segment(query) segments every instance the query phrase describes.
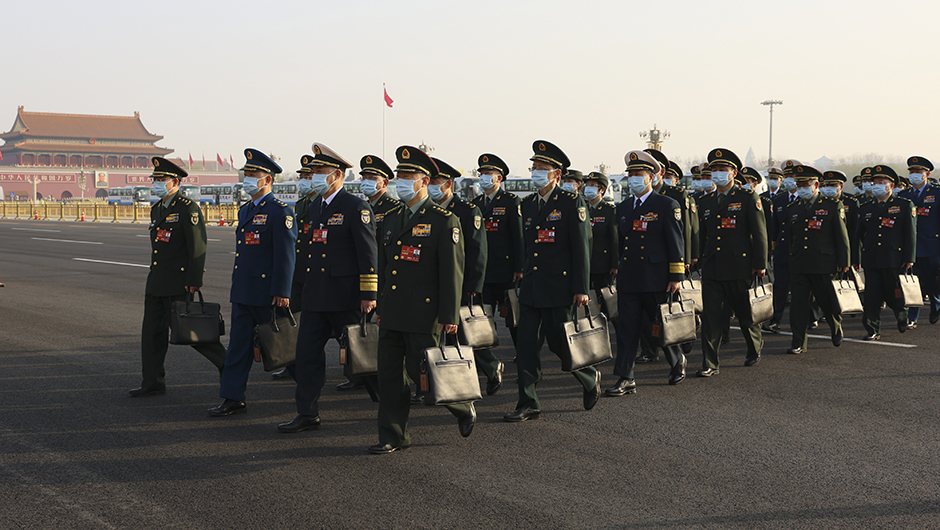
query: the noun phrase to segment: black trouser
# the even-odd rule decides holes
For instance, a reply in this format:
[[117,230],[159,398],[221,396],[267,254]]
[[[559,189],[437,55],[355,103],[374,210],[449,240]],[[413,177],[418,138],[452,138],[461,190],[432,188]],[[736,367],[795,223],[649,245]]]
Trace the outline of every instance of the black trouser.
[[703,368],[719,369],[719,353],[722,334],[728,327],[730,310],[734,312],[739,321],[740,327],[745,339],[748,360],[759,358],[763,342],[761,336],[760,323],[746,327],[741,321],[742,317],[750,314],[749,295],[750,280],[711,280],[703,277],[702,283],[703,305],[701,333],[702,334]]
[[[617,352],[614,374],[620,377],[633,380],[634,374],[635,360],[642,335],[649,337],[648,326],[644,326],[644,322],[648,325],[655,320],[660,304],[668,302],[670,294],[665,291],[634,293],[629,293],[618,290],[618,318],[616,326]],[[680,346],[661,347],[671,368],[679,364],[682,357]]]
[[[483,289],[482,296],[483,304],[491,306],[497,315],[504,305],[508,307],[506,299],[506,291],[515,288],[514,283],[485,283]],[[495,376],[500,361],[492,352],[489,348],[474,349],[475,359],[478,365],[488,380],[492,380]],[[511,335],[514,347],[517,339],[517,328],[513,326],[508,326],[508,317],[506,323]]]
[[789,262],[781,260],[779,261],[775,259],[774,263],[773,296],[774,313],[772,318],[772,322],[778,324],[781,322],[786,305],[787,299],[790,293],[790,275]]
[[881,305],[882,301],[894,311],[896,320],[900,322],[907,319],[903,304],[903,299],[896,297],[899,279],[899,271],[895,268],[865,268],[865,289],[863,302],[864,316],[863,324],[868,334],[880,334],[881,316]]
[[324,312],[302,311],[300,320],[297,340],[295,364],[287,368],[297,383],[295,394],[297,413],[306,416],[318,416],[318,401],[324,384],[326,367],[324,348],[331,336],[341,337],[346,325],[358,324],[361,314],[357,309],[334,312]]
[[[187,295],[165,296],[156,296],[149,294],[145,294],[144,318],[142,324],[141,343],[142,379],[141,388],[148,389],[161,389],[166,388],[164,364],[169,342],[169,331],[171,304],[175,301],[183,301],[187,300]],[[192,347],[214,364],[221,374],[224,365],[226,354],[226,349],[220,342],[191,345]]]
[[[790,324],[792,335],[791,347],[805,349],[807,345],[807,331],[810,319],[819,320],[816,313],[820,308],[828,323],[833,336],[841,326],[841,313],[836,305],[832,283],[833,274],[813,274],[791,273],[791,289]],[[814,296],[817,303],[811,303]]]

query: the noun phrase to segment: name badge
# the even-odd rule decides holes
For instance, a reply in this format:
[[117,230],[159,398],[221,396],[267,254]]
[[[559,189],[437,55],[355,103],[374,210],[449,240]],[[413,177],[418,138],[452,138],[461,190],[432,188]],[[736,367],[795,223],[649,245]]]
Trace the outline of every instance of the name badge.
[[561,220],[562,216],[561,212],[557,210],[553,210],[549,215],[547,219],[549,220],[547,221],[556,221]]
[[920,216],[928,216],[930,211],[930,207],[918,207],[917,210],[917,215]]
[[492,210],[492,215],[496,216],[500,216],[505,215],[505,207],[494,207]]
[[245,232],[245,245],[256,245],[260,244],[260,233],[254,232]]
[[420,248],[404,245],[401,250],[400,259],[411,262],[419,262],[421,250]]
[[333,226],[342,225],[344,219],[343,214],[336,213],[332,215],[327,221],[327,226]]
[[555,242],[555,230],[538,230],[537,242],[542,243],[551,243]]
[[486,221],[485,224],[485,228],[486,232],[497,232],[499,223],[498,221]]
[[311,243],[326,243],[327,241],[328,229],[313,229],[311,237]]
[[736,224],[736,218],[720,218],[720,227],[723,229],[731,229],[735,228]]
[[156,240],[162,242],[169,242],[172,234],[172,231],[159,229],[158,228]]
[[647,231],[648,221],[642,220],[643,219],[633,220],[632,230],[637,231],[643,231],[643,232]]
[[165,221],[167,223],[177,223],[179,220],[179,213],[173,213],[166,216]]
[[818,230],[822,228],[822,225],[823,221],[821,220],[809,220],[808,223],[808,228]]
[[266,225],[267,218],[267,214],[258,214],[253,217],[252,222],[253,225]]
[[416,224],[412,229],[412,237],[429,237],[431,230],[431,224]]
[[886,218],[882,218],[881,222],[881,226],[884,227],[893,228],[895,221],[894,219]]

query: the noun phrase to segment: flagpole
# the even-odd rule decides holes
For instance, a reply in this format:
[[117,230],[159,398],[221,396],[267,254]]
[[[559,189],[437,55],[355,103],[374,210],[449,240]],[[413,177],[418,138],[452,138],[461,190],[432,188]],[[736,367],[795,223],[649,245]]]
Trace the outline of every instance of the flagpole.
[[386,111],[387,103],[385,99],[386,89],[384,81],[383,84],[383,98],[382,102],[383,114],[383,144],[382,154],[383,161],[386,157]]

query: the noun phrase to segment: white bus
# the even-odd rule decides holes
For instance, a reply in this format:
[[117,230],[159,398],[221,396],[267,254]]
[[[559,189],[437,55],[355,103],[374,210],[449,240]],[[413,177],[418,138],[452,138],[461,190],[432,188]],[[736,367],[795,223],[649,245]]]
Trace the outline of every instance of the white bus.
[[242,184],[238,183],[225,184],[205,185],[200,187],[199,196],[199,200],[200,204],[220,205],[227,204],[239,204],[249,199],[246,193],[242,189]]
[[151,204],[151,187],[147,186],[126,186],[124,187],[116,187],[108,189],[108,205],[131,205],[135,203]]
[[286,181],[288,182],[274,183],[272,187],[272,192],[277,199],[288,205],[294,206],[298,199],[298,190],[296,181]]

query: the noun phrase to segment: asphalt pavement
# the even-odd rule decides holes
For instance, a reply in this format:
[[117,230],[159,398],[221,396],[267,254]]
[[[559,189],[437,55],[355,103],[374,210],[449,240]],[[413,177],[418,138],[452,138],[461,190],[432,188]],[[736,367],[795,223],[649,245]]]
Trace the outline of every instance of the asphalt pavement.
[[[376,406],[364,391],[336,392],[333,387],[344,380],[335,342],[328,345],[326,384],[321,401],[322,429],[292,435],[278,434],[276,424],[294,417],[293,382],[275,381],[256,364],[248,381],[248,414],[225,418],[208,418],[205,410],[219,403],[217,371],[190,347],[171,346],[166,361],[167,395],[131,399],[126,392],[140,384],[139,338],[149,251],[146,224],[0,220],[0,347],[0,500],[0,528],[430,528],[937,528],[940,524],[940,443],[940,325],[930,326],[923,317],[918,329],[899,335],[887,310],[881,342],[846,341],[839,349],[832,346],[824,323],[801,356],[786,355],[790,336],[765,334],[763,360],[754,367],[744,368],[744,344],[739,331],[732,328],[732,342],[721,349],[721,374],[704,380],[693,375],[702,360],[699,343],[689,357],[690,377],[678,386],[668,386],[666,363],[637,366],[638,395],[602,399],[592,411],[583,411],[581,388],[546,348],[543,352],[542,419],[515,425],[501,421],[516,405],[512,342],[503,325],[497,355],[507,362],[507,381],[500,393],[477,403],[479,420],[471,438],[460,438],[455,419],[441,408],[420,406],[411,409],[412,448],[389,455],[369,455],[365,448],[377,442]],[[207,300],[222,302],[226,321],[235,236],[233,227],[210,227],[204,291]],[[845,319],[846,338],[859,339],[865,334],[859,316]],[[604,388],[615,383],[611,362],[602,366]]]

